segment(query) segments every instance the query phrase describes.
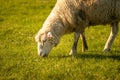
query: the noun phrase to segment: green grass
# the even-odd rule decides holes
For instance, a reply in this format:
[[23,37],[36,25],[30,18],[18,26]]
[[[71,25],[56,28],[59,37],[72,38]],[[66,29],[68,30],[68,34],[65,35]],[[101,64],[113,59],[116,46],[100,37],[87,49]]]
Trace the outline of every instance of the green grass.
[[0,80],[119,80],[120,78],[120,34],[118,34],[118,35],[112,47],[112,48],[111,52],[109,52],[103,53],[102,51],[105,43],[108,37],[110,30],[109,26],[108,25],[104,26],[100,26],[92,27],[86,29],[86,35],[89,48],[89,50],[83,53],[81,51],[81,41],[79,41],[78,52],[79,53],[74,56],[68,56],[68,54],[70,50],[73,43],[73,34],[69,34],[62,37],[60,43],[57,47],[53,49],[47,58],[42,58],[37,55],[37,44],[34,39],[35,34],[36,34],[41,27],[44,21],[49,14],[55,3],[55,0],[0,0]]

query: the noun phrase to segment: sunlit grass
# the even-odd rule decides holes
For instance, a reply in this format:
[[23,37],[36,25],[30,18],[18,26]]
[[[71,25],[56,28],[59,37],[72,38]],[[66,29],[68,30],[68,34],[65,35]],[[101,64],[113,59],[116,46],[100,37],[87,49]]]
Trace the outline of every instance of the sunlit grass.
[[89,50],[85,52],[81,52],[81,41],[79,41],[78,46],[78,52],[79,53],[74,56],[69,56],[69,52],[73,43],[73,32],[72,34],[68,34],[62,37],[60,41],[59,45],[52,50],[47,58],[42,58],[37,55],[37,44],[34,39],[35,35],[42,26],[43,23],[46,18],[49,14],[51,10],[54,7],[55,1],[53,0],[5,0],[0,0],[0,80],[119,80],[120,78],[120,45],[119,47],[120,42],[120,38],[119,33],[112,47],[111,52],[105,52],[107,53],[102,52],[105,43],[108,37],[110,30],[110,29],[109,25],[102,26],[102,25],[87,28],[85,32],[87,38],[87,42],[89,47]]

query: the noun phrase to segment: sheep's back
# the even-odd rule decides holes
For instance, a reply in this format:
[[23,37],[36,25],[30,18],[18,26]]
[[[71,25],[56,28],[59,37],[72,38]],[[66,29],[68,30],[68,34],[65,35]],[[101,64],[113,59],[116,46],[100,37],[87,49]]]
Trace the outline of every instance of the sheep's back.
[[[94,2],[90,4],[92,5],[85,5],[85,8],[82,10],[85,10],[86,14],[87,17],[91,25],[92,24],[94,25],[99,24],[106,24],[112,22],[114,20],[116,20],[117,16],[116,17],[115,12],[116,0],[93,0]],[[116,9],[118,9],[117,12],[119,10],[120,11],[120,9],[119,9],[120,7],[118,8]],[[119,16],[118,13],[117,15]],[[119,2],[120,4],[120,1]]]

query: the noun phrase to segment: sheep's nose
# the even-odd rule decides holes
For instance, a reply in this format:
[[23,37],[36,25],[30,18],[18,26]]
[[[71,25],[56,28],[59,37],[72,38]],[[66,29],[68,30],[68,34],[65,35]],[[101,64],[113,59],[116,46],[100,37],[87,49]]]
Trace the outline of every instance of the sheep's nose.
[[37,54],[42,57],[47,57],[46,53],[42,51]]

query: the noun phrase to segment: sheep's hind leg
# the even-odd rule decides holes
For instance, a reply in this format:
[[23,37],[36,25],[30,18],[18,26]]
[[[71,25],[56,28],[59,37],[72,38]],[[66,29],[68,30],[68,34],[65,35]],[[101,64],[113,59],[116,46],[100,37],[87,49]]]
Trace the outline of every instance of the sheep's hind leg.
[[118,32],[118,22],[114,22],[116,23],[112,23],[111,26],[111,32],[108,39],[106,43],[103,51],[109,51],[115,39]]
[[86,44],[86,39],[83,33],[77,32],[79,33],[75,32],[74,37],[74,42],[71,50],[69,54],[72,55],[76,54],[77,52],[77,44],[80,36],[81,36],[82,44],[82,52],[83,52],[88,49],[87,42]]

